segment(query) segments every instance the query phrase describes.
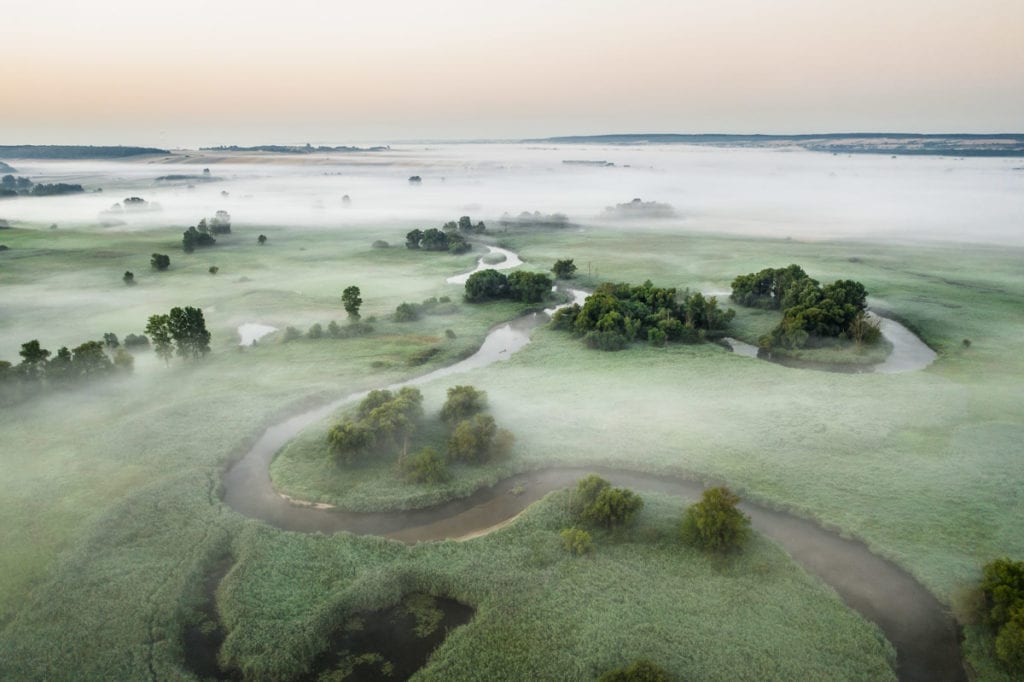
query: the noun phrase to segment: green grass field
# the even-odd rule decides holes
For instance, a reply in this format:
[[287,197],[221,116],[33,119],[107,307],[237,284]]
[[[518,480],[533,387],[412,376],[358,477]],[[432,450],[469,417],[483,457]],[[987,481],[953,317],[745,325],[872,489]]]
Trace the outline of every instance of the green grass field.
[[[0,476],[0,620],[0,676],[30,679],[188,677],[181,666],[181,630],[193,615],[203,575],[227,551],[238,561],[217,596],[229,634],[223,655],[260,678],[302,668],[345,609],[377,608],[416,588],[449,594],[477,607],[477,618],[439,650],[424,679],[505,665],[540,674],[557,670],[580,679],[644,655],[690,679],[752,677],[876,679],[890,675],[887,652],[869,628],[765,541],[729,567],[712,566],[665,539],[679,503],[656,501],[642,519],[641,541],[604,544],[593,559],[571,560],[557,549],[558,508],[548,504],[492,538],[413,548],[370,538],[305,536],[277,531],[225,509],[216,498],[221,470],[272,422],[305,406],[392,382],[450,362],[478,344],[489,326],[518,312],[512,305],[460,306],[458,313],[399,325],[385,319],[399,302],[459,293],[444,277],[470,267],[474,258],[370,249],[373,238],[395,241],[402,228],[360,231],[261,230],[271,238],[264,248],[237,226],[230,243],[187,257],[175,247],[177,233],[6,230],[0,264],[0,357],[15,361],[18,344],[34,337],[53,350],[110,332],[140,332],[147,316],[175,305],[201,305],[214,335],[214,353],[196,368],[139,359],[134,376],[2,410]],[[333,477],[313,454],[324,426],[314,426],[272,467],[276,482],[293,493],[361,508],[413,505],[471,490],[508,472],[552,464],[609,463],[726,481],[749,497],[797,511],[860,538],[916,575],[944,601],[993,556],[1024,556],[1021,444],[1024,439],[1023,281],[1019,249],[812,243],[587,230],[499,235],[538,270],[558,257],[575,257],[584,282],[612,279],[721,292],[736,274],[797,261],[816,279],[851,278],[865,282],[875,306],[892,311],[941,354],[924,372],[886,376],[799,371],[737,356],[711,344],[601,354],[558,332],[542,329],[512,361],[424,386],[427,410],[437,410],[448,385],[468,382],[488,391],[493,415],[518,438],[511,459],[489,468],[465,469],[444,489],[424,492],[396,481],[386,465],[353,482]],[[300,328],[343,318],[339,291],[351,283],[363,288],[364,317],[378,317],[373,337],[279,343],[279,334],[246,351],[237,350],[234,327],[247,321]],[[984,680],[1002,676],[983,636],[969,629],[966,651]],[[152,251],[171,253],[172,269],[158,275],[147,268]],[[422,368],[406,364],[413,352],[436,345],[443,351]],[[750,576],[773,576],[779,589],[750,592]],[[703,616],[711,603],[722,608],[721,628]],[[128,289],[119,278],[133,269],[140,285]],[[663,585],[661,594],[636,588]]]

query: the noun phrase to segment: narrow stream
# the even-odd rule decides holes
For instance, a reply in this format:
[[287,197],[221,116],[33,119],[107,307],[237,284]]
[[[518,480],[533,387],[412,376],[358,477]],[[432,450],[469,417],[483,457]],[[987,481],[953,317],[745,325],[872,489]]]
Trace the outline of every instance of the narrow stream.
[[[275,492],[269,474],[269,465],[278,451],[307,427],[323,419],[342,406],[362,399],[368,393],[360,392],[270,426],[249,451],[226,472],[223,480],[224,502],[235,511],[286,530],[304,532],[378,534],[408,543],[476,537],[501,527],[547,493],[570,485],[589,472],[599,473],[617,485],[697,499],[703,486],[687,479],[617,469],[557,467],[516,475],[466,497],[421,510],[372,513],[356,513],[292,503]],[[900,681],[966,681],[961,661],[958,631],[952,618],[929,591],[901,568],[871,552],[863,543],[843,538],[809,520],[747,502],[743,504],[756,529],[779,543],[804,569],[831,585],[850,607],[878,625],[897,650]],[[388,388],[419,385],[502,361],[529,343],[531,330],[549,319],[552,310],[530,314],[493,329],[473,357]],[[902,335],[891,336],[885,326],[883,331],[896,348],[909,342]],[[586,292],[570,290],[578,303],[586,296]],[[900,371],[909,371],[906,359],[899,359]],[[513,255],[496,268],[520,260]],[[928,348],[901,325],[897,325],[923,347]],[[480,261],[478,269],[489,267]]]

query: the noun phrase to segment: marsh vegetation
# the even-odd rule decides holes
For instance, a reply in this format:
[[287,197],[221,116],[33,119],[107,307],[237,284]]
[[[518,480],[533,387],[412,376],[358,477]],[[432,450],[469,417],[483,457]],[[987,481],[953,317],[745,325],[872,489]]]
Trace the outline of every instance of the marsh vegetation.
[[[161,204],[163,211],[124,211],[115,227],[97,221],[110,196],[13,197],[3,202],[7,251],[0,253],[0,357],[15,359],[27,338],[72,353],[90,338],[109,361],[132,340],[134,372],[31,396],[3,408],[0,502],[0,677],[16,679],[187,677],[213,668],[248,679],[290,679],[353,668],[384,670],[379,643],[357,644],[354,624],[437,616],[429,606],[408,617],[410,594],[455,600],[476,614],[417,660],[418,679],[522,678],[589,680],[643,660],[682,679],[894,679],[896,658],[914,645],[866,621],[857,599],[845,603],[738,512],[717,528],[699,523],[700,487],[686,499],[660,494],[652,482],[675,476],[725,485],[743,497],[841,531],[904,570],[905,580],[946,605],[994,559],[1023,557],[1019,454],[1024,437],[1020,249],[1012,228],[1020,207],[1019,180],[1001,160],[946,161],[938,158],[901,159],[879,183],[880,161],[796,152],[603,148],[591,152],[615,166],[564,165],[564,152],[483,145],[411,151],[414,162],[354,151],[342,177],[282,160],[259,166],[230,156],[165,161],[210,166],[223,181],[188,188],[160,182],[146,162],[11,162],[38,183],[68,182]],[[899,320],[939,354],[924,370],[888,375],[805,371],[739,357],[708,341],[729,335],[752,343],[778,329],[774,351],[883,359],[891,346],[854,327],[866,307]],[[735,300],[732,315],[718,302],[738,274],[799,262],[809,303],[800,309]],[[964,657],[980,680],[1013,680],[1011,601],[997,628],[992,616],[965,622]],[[427,511],[440,503],[495,514],[473,540],[409,545],[377,535],[447,537]],[[579,472],[547,489],[531,476],[551,467],[646,471],[645,483],[609,480],[581,510],[572,494]],[[222,209],[231,213],[231,247],[180,254],[183,227]],[[286,533],[290,509],[348,521],[360,510],[392,515],[355,533]],[[686,217],[593,222],[627,188],[629,196],[659,197]],[[421,249],[372,246],[420,225],[463,238],[472,250],[433,256]],[[551,273],[593,293],[546,328],[540,305],[555,305]],[[234,475],[272,510],[263,523],[239,512]],[[367,421],[366,443],[341,454],[327,435],[340,424],[356,434]],[[577,339],[610,334],[626,353],[589,353]],[[899,601],[900,589],[884,598],[922,621],[943,616]],[[260,466],[231,473],[257,442],[265,455]],[[514,337],[516,342],[470,362],[484,341]],[[848,345],[812,347],[811,321],[822,339],[846,335]],[[446,231],[444,221],[470,212],[491,226],[477,232],[478,218]],[[238,345],[241,328],[271,329],[254,345]],[[522,164],[498,169],[484,162],[506,155]],[[534,191],[541,171],[559,191]],[[987,244],[945,244],[936,238],[967,237]],[[883,243],[879,235],[895,232],[913,243]],[[499,443],[500,427],[515,434],[514,446]],[[704,501],[722,513],[733,497]],[[704,551],[729,545],[743,541],[741,552]],[[501,263],[480,262],[485,251],[503,255]],[[188,653],[217,650],[198,665]],[[201,254],[216,252],[217,277]]]

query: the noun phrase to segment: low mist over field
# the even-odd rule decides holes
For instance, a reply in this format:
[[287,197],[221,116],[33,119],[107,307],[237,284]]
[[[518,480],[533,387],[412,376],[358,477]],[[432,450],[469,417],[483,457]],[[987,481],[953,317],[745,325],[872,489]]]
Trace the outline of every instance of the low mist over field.
[[[40,182],[80,182],[89,193],[103,187],[103,194],[0,200],[0,219],[91,228],[118,218],[125,223],[103,229],[130,230],[186,227],[217,210],[229,210],[237,223],[255,227],[278,225],[341,229],[353,225],[431,224],[465,212],[489,221],[524,211],[566,214],[572,222],[584,224],[605,218],[605,208],[637,198],[671,205],[676,217],[644,222],[644,228],[779,238],[828,239],[933,240],[1013,244],[1024,244],[1024,161],[1016,158],[974,158],[823,154],[796,149],[738,149],[677,146],[613,146],[520,144],[469,144],[461,145],[397,145],[388,150],[342,154],[293,155],[180,151],[169,157],[146,157],[127,162],[26,160],[14,162],[18,174]],[[158,203],[162,210],[101,217],[101,213],[130,195]],[[422,183],[411,186],[408,177],[420,175]]]

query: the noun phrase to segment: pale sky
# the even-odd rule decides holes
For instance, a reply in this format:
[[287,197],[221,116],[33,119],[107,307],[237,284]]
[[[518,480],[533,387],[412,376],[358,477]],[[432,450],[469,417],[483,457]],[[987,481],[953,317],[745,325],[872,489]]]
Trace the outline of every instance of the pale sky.
[[511,138],[622,132],[690,132],[779,133],[869,131],[944,132],[1024,132],[1024,0],[590,0],[490,2],[483,0],[388,0],[331,2],[307,0],[177,0],[173,2],[56,0],[7,3],[0,15],[0,143],[125,143],[174,147],[216,144],[383,142],[416,139]]

